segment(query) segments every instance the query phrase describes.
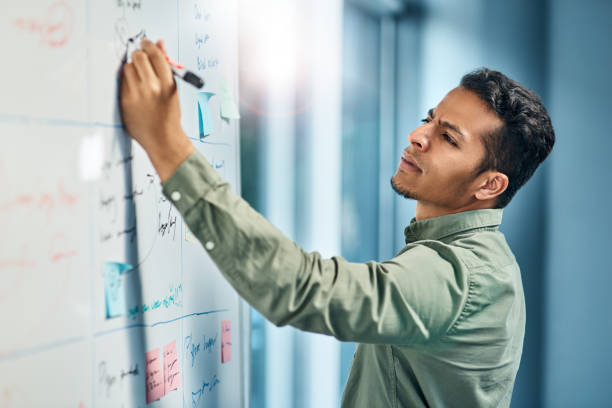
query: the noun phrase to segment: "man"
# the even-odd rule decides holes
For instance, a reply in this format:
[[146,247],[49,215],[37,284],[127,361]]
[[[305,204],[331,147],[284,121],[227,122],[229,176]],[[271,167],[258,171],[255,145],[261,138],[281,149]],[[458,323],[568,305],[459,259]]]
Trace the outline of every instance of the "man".
[[174,79],[164,59],[163,44],[145,40],[124,69],[121,87],[121,108],[126,129],[146,150],[163,183],[164,193],[171,199],[226,278],[248,302],[276,325],[291,325],[304,330],[332,335],[340,340],[359,342],[341,404],[347,407],[508,407],[522,351],[525,320],[525,305],[519,268],[499,229],[503,208],[551,151],[555,136],[549,118],[538,96],[499,73],[485,69],[466,75],[424,119],[424,124],[412,132],[391,184],[398,193],[417,200],[416,217],[405,230],[406,245],[396,257],[385,262],[351,263],[339,257],[324,259],[317,253],[305,253],[232,192],[201,155],[197,153],[180,126],[180,111]]

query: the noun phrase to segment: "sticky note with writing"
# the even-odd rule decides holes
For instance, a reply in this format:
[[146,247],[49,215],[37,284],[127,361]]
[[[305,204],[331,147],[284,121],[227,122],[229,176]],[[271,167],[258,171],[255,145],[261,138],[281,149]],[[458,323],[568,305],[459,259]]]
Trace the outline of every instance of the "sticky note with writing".
[[220,105],[220,115],[222,118],[227,120],[232,119],[239,119],[240,117],[239,111],[232,94],[227,85],[224,82],[221,88],[220,98],[221,100]]
[[231,338],[231,320],[225,320],[221,322],[221,363],[229,362],[231,359],[231,345],[232,347]]
[[164,396],[164,381],[159,354],[161,349],[157,348],[157,349],[149,351],[145,353],[145,375],[146,397],[146,404],[159,399]]
[[199,137],[202,138],[211,134],[214,130],[212,120],[208,103],[211,97],[215,95],[215,93],[209,92],[198,92],[198,115],[199,133]]
[[163,350],[164,362],[164,380],[165,394],[178,388],[181,384],[181,379],[176,344],[176,339],[166,345],[165,345]]
[[123,273],[133,268],[128,264],[117,262],[105,262],[104,267],[106,318],[111,318],[123,315],[125,312],[125,297],[124,280]]

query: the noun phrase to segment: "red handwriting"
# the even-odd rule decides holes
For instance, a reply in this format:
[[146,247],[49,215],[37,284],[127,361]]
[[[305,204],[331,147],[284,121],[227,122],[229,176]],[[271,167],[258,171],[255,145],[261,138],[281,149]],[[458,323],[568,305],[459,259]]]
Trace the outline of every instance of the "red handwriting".
[[52,254],[50,260],[55,263],[60,261],[64,259],[71,258],[77,256],[78,252],[74,250],[70,251],[62,252],[59,252]]
[[60,181],[58,184],[58,189],[60,197],[60,200],[68,205],[72,205],[75,204],[78,199],[77,196],[67,193],[64,188],[62,183]]
[[[37,265],[37,263],[31,260],[24,258],[11,258],[7,259],[0,259],[0,270],[10,269],[14,269],[35,268]],[[74,250],[66,250],[52,253],[49,256],[49,261],[55,263],[78,256],[78,251]]]
[[0,270],[12,268],[32,268],[36,266],[35,262],[22,258],[15,258],[13,259],[8,259],[0,260]]
[[76,257],[80,254],[67,239],[66,235],[62,233],[57,233],[48,239],[48,248],[46,248],[46,255],[39,256],[32,254],[28,246],[24,244],[19,254],[15,254],[9,257],[4,258],[0,258],[0,271],[7,270],[20,270],[36,268],[41,264],[47,264],[48,262],[57,263],[64,260]]
[[62,47],[70,40],[74,25],[74,14],[70,5],[64,1],[59,1],[52,4],[45,12],[43,18],[19,18],[14,22],[17,27],[31,34],[38,34],[42,43],[50,47]]
[[12,210],[19,207],[33,206],[41,210],[46,210],[49,212],[59,205],[70,206],[74,205],[78,200],[78,196],[68,193],[61,182],[58,182],[57,192],[50,192],[46,191],[36,194],[21,194],[14,199],[0,204],[0,211],[5,211]]
[[50,262],[56,263],[66,259],[72,258],[78,255],[78,252],[74,249],[69,247],[72,247],[68,242],[66,235],[63,233],[57,233],[49,240],[50,248],[49,246],[48,258]]

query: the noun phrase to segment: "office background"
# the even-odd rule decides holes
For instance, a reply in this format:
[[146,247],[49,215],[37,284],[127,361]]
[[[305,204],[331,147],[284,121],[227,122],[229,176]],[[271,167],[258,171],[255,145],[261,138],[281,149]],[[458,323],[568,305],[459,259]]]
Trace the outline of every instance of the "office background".
[[[326,256],[341,255],[352,261],[385,260],[403,246],[403,229],[414,214],[415,204],[393,194],[389,184],[410,131],[419,125],[419,120],[469,71],[481,66],[500,70],[541,94],[551,116],[558,140],[551,156],[505,210],[502,228],[522,267],[528,314],[524,353],[514,392],[512,407],[602,407],[611,405],[612,329],[611,305],[612,269],[609,264],[611,239],[609,211],[612,194],[611,76],[612,70],[612,2],[607,0],[446,0],[403,1],[399,0],[241,0],[240,14],[241,173],[243,197],[306,250],[317,250]],[[253,311],[251,401],[253,408],[338,407],[355,345],[287,328],[276,328]]]

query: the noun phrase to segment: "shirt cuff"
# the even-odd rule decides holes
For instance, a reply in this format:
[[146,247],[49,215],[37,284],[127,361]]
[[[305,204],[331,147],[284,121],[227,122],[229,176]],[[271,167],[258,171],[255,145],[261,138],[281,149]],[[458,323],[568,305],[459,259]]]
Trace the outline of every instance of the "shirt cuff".
[[180,213],[184,214],[209,192],[224,182],[214,169],[210,165],[206,159],[196,149],[188,157],[178,168],[169,179],[162,183],[162,193],[173,203]]

